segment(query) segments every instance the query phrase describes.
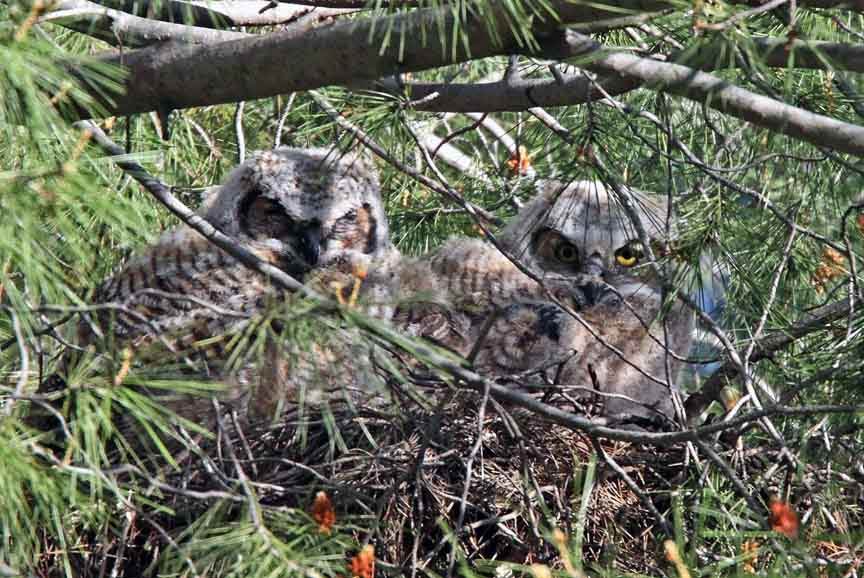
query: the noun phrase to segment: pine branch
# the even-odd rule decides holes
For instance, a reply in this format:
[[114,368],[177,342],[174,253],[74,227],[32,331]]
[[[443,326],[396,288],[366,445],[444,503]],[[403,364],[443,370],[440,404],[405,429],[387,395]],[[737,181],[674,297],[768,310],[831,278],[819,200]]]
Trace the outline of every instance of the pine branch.
[[[105,62],[125,66],[128,71],[124,94],[108,98],[98,92],[94,95],[110,113],[119,115],[162,109],[177,109],[249,100],[330,85],[343,85],[372,80],[399,72],[418,71],[490,56],[525,51],[525,39],[511,23],[506,8],[494,5],[481,15],[470,14],[458,21],[449,8],[419,9],[403,14],[345,22],[315,29],[301,35],[290,31],[207,46],[169,46],[153,47],[104,58]],[[549,3],[562,23],[585,22],[616,16],[618,12],[588,5],[557,0]],[[560,25],[545,13],[536,15],[531,30],[535,37],[542,37]],[[619,2],[621,9],[651,7],[659,2]],[[80,118],[88,118],[91,112],[80,109]]]
[[[809,313],[802,319],[785,329],[772,331],[751,344],[748,363],[757,362],[770,357],[786,348],[801,338],[818,331],[826,330],[833,322],[848,316],[852,306],[847,298],[823,306]],[[688,420],[693,421],[715,400],[719,400],[720,392],[739,373],[736,364],[726,362],[722,367],[712,374],[699,391],[690,395],[684,403]]]
[[[130,69],[126,94],[103,104],[118,115],[158,108],[165,110],[252,99],[330,84],[345,84],[382,77],[395,71],[419,70],[491,55],[527,51],[516,31],[506,25],[506,14],[500,10],[491,14],[492,22],[468,16],[462,24],[467,44],[463,45],[452,38],[451,45],[439,34],[426,45],[396,42],[392,38],[417,38],[428,29],[450,30],[455,24],[453,15],[434,8],[394,16],[350,22],[310,31],[303,35],[281,34],[245,39],[203,47],[169,45],[124,55],[121,61]],[[701,102],[744,120],[809,142],[864,156],[864,129],[773,100],[732,85],[720,79],[679,64],[665,63],[620,52],[609,52],[591,60],[588,68],[621,78],[613,90],[630,89],[640,84]],[[602,45],[579,33],[569,31],[545,42],[542,53],[560,58],[594,56]],[[801,62],[819,64],[819,50],[832,52],[854,69],[860,68],[862,46],[825,45]],[[765,44],[767,56],[780,60],[784,53],[777,41]],[[540,38],[552,30],[550,24],[539,19],[532,29]],[[565,5],[559,7],[562,17],[583,18],[586,10],[574,12]],[[534,99],[528,89],[524,93],[531,107],[551,104]],[[289,56],[293,66],[284,66],[279,54]],[[588,99],[593,91],[585,90],[577,93]]]
[[564,31],[553,45],[547,45],[546,54],[560,58],[594,56],[586,65],[590,70],[643,81],[647,88],[680,96],[701,103],[732,116],[815,145],[827,147],[864,157],[864,128],[814,113],[738,87],[718,77],[698,71],[686,66],[658,61],[614,51],[600,53],[602,45],[587,36],[571,31]]
[[[604,96],[585,75],[559,75],[555,78],[506,80],[484,83],[407,83],[403,87],[391,79],[381,79],[374,84],[375,88],[398,94],[404,91],[418,102],[413,106],[417,110],[435,112],[494,112],[526,110],[534,106],[551,107],[576,105],[591,101],[602,100]],[[833,69],[864,72],[864,44],[793,41],[777,38],[762,38],[751,40],[754,59],[768,67],[820,70]],[[662,59],[706,72],[714,70],[721,66],[725,69],[729,63],[720,59],[720,55],[726,44],[718,41],[685,55],[673,53]],[[628,77],[615,73],[601,72],[597,82],[613,97],[643,86],[643,81],[636,77]]]

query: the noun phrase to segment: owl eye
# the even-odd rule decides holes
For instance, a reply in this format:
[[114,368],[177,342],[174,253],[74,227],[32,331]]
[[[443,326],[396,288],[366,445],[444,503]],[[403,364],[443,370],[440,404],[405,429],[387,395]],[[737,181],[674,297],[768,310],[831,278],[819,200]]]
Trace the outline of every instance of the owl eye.
[[356,210],[352,210],[347,213],[338,219],[338,222],[346,224],[352,224],[356,222],[358,216]]
[[643,254],[638,242],[631,242],[617,249],[614,254],[616,261],[620,266],[627,267],[632,267],[637,265]]
[[570,269],[578,265],[580,258],[579,248],[556,231],[551,229],[543,229],[536,234],[533,241],[537,255],[549,261],[554,261],[565,266]]
[[252,238],[260,240],[269,239],[281,239],[295,235],[296,224],[277,201],[261,196],[260,192],[257,196],[251,196],[246,201],[241,209],[241,229]]
[[562,240],[562,242],[555,247],[555,255],[558,260],[563,263],[570,264],[577,262],[579,258],[579,253],[575,246],[574,246],[568,242]]

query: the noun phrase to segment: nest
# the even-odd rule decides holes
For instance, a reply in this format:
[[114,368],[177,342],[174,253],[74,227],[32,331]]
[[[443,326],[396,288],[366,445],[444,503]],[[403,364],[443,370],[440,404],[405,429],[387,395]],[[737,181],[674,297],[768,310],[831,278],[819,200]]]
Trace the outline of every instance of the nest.
[[[475,564],[492,559],[519,564],[544,563],[560,567],[560,553],[549,538],[552,529],[560,529],[573,541],[581,532],[583,562],[610,564],[621,570],[660,575],[662,555],[654,517],[622,477],[597,458],[592,441],[580,433],[544,422],[529,414],[511,411],[490,400],[481,416],[481,395],[461,390],[433,411],[413,407],[395,412],[333,410],[302,419],[297,413],[285,416],[278,426],[255,432],[233,433],[233,458],[229,459],[224,447],[207,449],[231,479],[238,464],[257,485],[260,502],[265,507],[307,509],[317,491],[326,491],[337,509],[337,519],[365,529],[375,544],[378,562],[405,571],[416,568],[445,573],[453,558]],[[602,442],[602,447],[662,511],[667,503],[672,480],[681,474],[681,452],[616,442]],[[209,468],[191,467],[169,481],[176,486],[204,491],[213,486],[213,464]],[[171,506],[193,519],[201,503],[178,495]],[[584,498],[588,505],[579,519]]]

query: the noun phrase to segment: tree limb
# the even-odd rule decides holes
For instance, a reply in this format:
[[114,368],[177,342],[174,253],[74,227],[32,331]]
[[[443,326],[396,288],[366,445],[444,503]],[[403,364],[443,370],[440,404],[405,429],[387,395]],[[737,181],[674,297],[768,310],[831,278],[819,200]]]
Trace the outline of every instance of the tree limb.
[[[536,106],[546,107],[569,106],[602,99],[604,95],[594,87],[594,82],[580,74],[562,75],[558,78],[526,79],[468,84],[446,83],[412,83],[398,87],[393,79],[383,79],[375,83],[376,88],[398,93],[404,90],[413,99],[420,101],[413,107],[417,110],[433,112],[494,112],[526,110]],[[753,56],[768,67],[824,70],[830,67],[864,73],[864,44],[794,41],[778,38],[765,38],[752,40]],[[706,71],[717,70],[718,64],[729,65],[727,60],[720,61],[719,57],[726,43],[718,41],[688,53],[687,60],[680,60],[678,55],[673,54],[667,60]],[[613,97],[644,85],[638,78],[623,77],[617,74],[602,73],[596,81]],[[435,98],[426,98],[435,93]]]
[[[284,93],[330,85],[342,85],[371,80],[401,72],[418,71],[490,56],[527,51],[527,41],[512,24],[504,6],[490,5],[483,14],[471,13],[458,23],[449,8],[427,8],[394,15],[354,20],[316,28],[304,34],[291,31],[235,40],[208,46],[169,45],[105,57],[102,61],[125,66],[128,72],[124,93],[108,99],[94,90],[95,96],[110,114],[128,114],[159,109],[179,109],[262,98]],[[557,13],[559,22],[546,12],[534,14],[532,33],[539,39],[555,30],[559,23],[584,22],[615,16],[620,13],[591,5],[555,0],[548,3]],[[663,4],[654,0],[629,0],[618,3],[620,9],[649,10]],[[80,109],[80,118],[88,118],[92,113]]]
[[738,87],[716,76],[704,73],[682,65],[658,61],[620,52],[607,52],[593,58],[602,46],[589,37],[572,31],[565,31],[556,42],[557,46],[549,46],[546,52],[559,57],[592,57],[585,67],[595,71],[640,80],[649,88],[705,103],[710,107],[745,121],[813,144],[832,148],[838,151],[864,156],[864,127],[844,122],[811,112]]
[[[100,99],[108,111],[119,115],[161,108],[167,110],[260,98],[290,91],[375,79],[397,72],[425,69],[495,54],[531,52],[517,32],[507,25],[507,14],[499,7],[481,15],[469,15],[461,24],[466,43],[446,39],[440,31],[453,29],[455,16],[443,9],[422,9],[396,15],[323,26],[303,34],[289,32],[225,42],[206,47],[175,45],[147,49],[107,59],[128,66],[127,92],[110,102]],[[805,111],[734,86],[718,78],[681,65],[657,61],[619,52],[602,54],[587,65],[592,69],[612,75],[613,93],[642,84],[699,101],[744,120],[816,144],[864,156],[864,128]],[[545,40],[542,54],[563,57],[582,56],[599,51],[600,45],[584,35],[570,31]],[[606,15],[603,10],[555,1],[562,22]],[[555,24],[537,13],[533,31],[540,40],[554,31]],[[851,62],[864,62],[854,48],[841,54],[836,45],[825,45]],[[767,48],[770,57],[781,58],[785,54],[776,42]],[[426,35],[427,44],[400,41],[404,38],[423,38],[428,29],[440,32]],[[530,107],[551,105],[533,98],[530,91],[524,91]],[[587,86],[581,85],[583,98],[592,98]],[[811,63],[820,59],[815,51]]]

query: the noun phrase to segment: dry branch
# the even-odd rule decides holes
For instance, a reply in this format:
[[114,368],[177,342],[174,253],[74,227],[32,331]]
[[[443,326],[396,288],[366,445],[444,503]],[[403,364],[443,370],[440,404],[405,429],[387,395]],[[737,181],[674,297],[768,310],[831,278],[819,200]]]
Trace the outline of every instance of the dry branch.
[[271,7],[268,2],[261,0],[228,0],[188,5],[201,9],[201,13],[194,13],[184,22],[167,19],[173,12],[158,18],[140,16],[87,0],[62,0],[54,5],[54,9],[41,18],[39,22],[51,22],[94,37],[116,46],[138,48],[166,42],[175,42],[187,44],[212,44],[254,36],[245,32],[220,29],[232,26],[260,26],[290,23],[290,31],[295,34],[306,30],[331,17],[349,12],[344,10],[322,10],[283,4]]
[[589,37],[572,31],[564,31],[557,46],[549,46],[547,53],[560,57],[592,57],[586,66],[592,70],[644,82],[646,87],[700,102],[729,115],[810,143],[864,157],[864,127],[844,122],[808,111],[738,87],[718,77],[682,65],[657,61],[621,52],[599,53],[601,45]]
[[190,25],[208,28],[222,28],[233,24],[230,20],[226,20],[224,16],[206,7],[175,0],[161,0],[154,2],[147,0],[100,0],[96,3],[104,7],[140,17],[159,21]]
[[55,10],[42,17],[39,22],[51,22],[94,37],[116,46],[135,47],[142,47],[164,42],[173,41],[189,44],[210,44],[243,38],[250,35],[242,32],[201,27],[149,19],[106,7],[87,0],[64,0],[57,4]]
[[[128,71],[124,94],[115,96],[110,102],[95,94],[111,115],[202,106],[262,98],[284,93],[330,85],[341,85],[371,80],[401,72],[418,71],[489,56],[526,51],[525,42],[512,27],[504,7],[490,7],[487,13],[470,15],[458,27],[449,8],[421,9],[397,15],[363,19],[323,26],[303,34],[291,31],[204,46],[167,45],[104,58],[106,62],[123,65]],[[555,22],[548,12],[535,15],[533,32],[539,38],[551,32],[561,23],[588,22],[620,14],[589,5],[557,0],[549,4],[557,11],[560,22]],[[631,0],[619,3],[619,9],[648,10],[658,7],[658,2]],[[467,42],[450,35],[458,28]],[[90,117],[90,111],[80,111],[81,118]]]

